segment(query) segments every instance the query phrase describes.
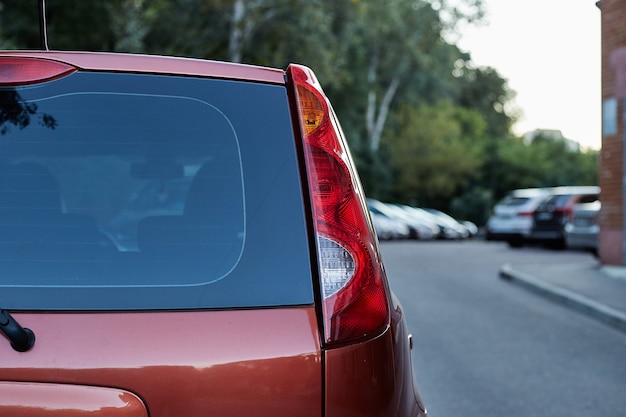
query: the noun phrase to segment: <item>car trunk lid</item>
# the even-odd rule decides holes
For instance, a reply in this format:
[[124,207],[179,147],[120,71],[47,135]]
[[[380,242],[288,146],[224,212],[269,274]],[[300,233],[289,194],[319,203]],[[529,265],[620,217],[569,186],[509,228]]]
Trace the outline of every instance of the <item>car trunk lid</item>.
[[6,342],[0,360],[0,415],[15,415],[18,404],[5,394],[18,393],[30,416],[56,416],[55,411],[64,404],[79,415],[91,411],[106,412],[108,416],[141,416],[149,414],[153,417],[176,415],[194,416],[205,415],[233,416],[251,414],[263,416],[321,416],[321,354],[314,307],[295,307],[286,309],[272,308],[258,310],[83,314],[79,313],[15,314],[17,320],[36,334],[36,345],[28,352],[14,352]]

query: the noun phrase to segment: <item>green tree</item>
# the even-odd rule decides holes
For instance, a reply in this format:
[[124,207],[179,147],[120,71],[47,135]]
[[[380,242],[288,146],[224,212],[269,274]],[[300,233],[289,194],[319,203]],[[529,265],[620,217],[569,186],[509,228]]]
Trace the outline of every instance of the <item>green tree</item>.
[[144,38],[145,50],[149,53],[200,58],[225,60],[228,52],[229,14],[232,9],[232,0],[161,0],[154,9],[155,15],[149,29]]
[[146,47],[149,52],[248,63],[283,68],[293,61],[313,66],[320,79],[329,78],[336,67],[333,62],[336,57],[332,33],[330,29],[333,19],[332,13],[326,13],[322,0],[163,0],[158,13],[146,37]]
[[474,67],[466,61],[459,59],[454,64],[454,74],[458,84],[457,90],[458,94],[457,101],[460,106],[476,110],[483,115],[487,124],[485,134],[492,138],[503,138],[509,136],[513,124],[519,116],[519,111],[512,104],[516,94],[509,87],[506,79],[501,76],[496,69],[489,67]]
[[[113,45],[113,35],[110,29],[110,16],[108,12],[106,3],[93,0],[47,0],[47,11],[48,43],[51,49],[80,50],[93,50],[98,51],[111,50]],[[39,11],[36,1],[2,0],[2,29],[3,37],[10,43],[19,48],[40,48],[39,25],[38,21]]]
[[397,115],[395,120],[399,127],[393,137],[388,138],[389,164],[392,170],[394,179],[393,195],[389,195],[390,199],[416,204],[437,207],[447,206],[451,198],[475,179],[483,160],[483,154],[480,144],[480,139],[485,128],[484,120],[478,113],[454,105],[448,102],[443,102],[434,106],[406,107]]
[[512,189],[521,188],[546,187],[568,185],[598,185],[598,151],[581,151],[574,148],[565,140],[542,137],[538,137],[529,144],[524,142],[521,138],[510,139],[500,143],[499,150],[501,165],[499,187],[494,195],[495,199],[499,199]]
[[[426,88],[422,82],[441,68],[438,61],[441,57],[448,58],[446,54],[440,54],[439,50],[448,48],[448,44],[443,40],[444,25],[441,19],[441,12],[435,9],[434,5],[426,1],[398,0],[383,2],[372,0],[354,1],[353,22],[345,23],[352,26],[351,30],[345,32],[351,38],[343,40],[350,46],[348,53],[350,57],[349,64],[355,82],[350,86],[357,86],[352,97],[360,100],[351,104],[359,110],[364,124],[361,135],[371,152],[377,152],[380,147],[388,117],[393,111],[393,105],[400,91],[420,96],[420,89]],[[439,6],[446,3],[436,2]]]
[[512,105],[515,94],[508,86],[507,82],[495,69],[488,67],[475,67],[466,60],[460,59],[455,62],[454,69],[454,74],[458,83],[458,105],[476,110],[483,116],[487,124],[485,135],[487,140],[485,151],[487,155],[487,161],[483,167],[483,177],[485,181],[482,186],[489,189],[495,195],[500,187],[499,180],[503,167],[498,151],[500,142],[511,137],[511,127],[519,116],[519,110]]
[[[68,50],[116,51],[140,52],[144,49],[143,38],[147,32],[154,17],[161,0],[109,0],[105,2],[97,0],[46,0],[48,43],[49,49]],[[37,0],[0,0],[0,47],[7,48],[34,49],[40,48],[39,20],[39,12]]]

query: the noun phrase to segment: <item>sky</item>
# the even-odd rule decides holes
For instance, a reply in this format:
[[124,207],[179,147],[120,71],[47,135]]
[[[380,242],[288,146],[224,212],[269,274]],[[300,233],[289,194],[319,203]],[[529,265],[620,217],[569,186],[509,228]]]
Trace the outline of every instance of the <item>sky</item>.
[[560,130],[566,138],[579,142],[583,148],[601,149],[601,53],[600,10],[595,6],[596,0],[484,0],[487,12],[486,25],[464,28],[457,43],[460,49],[470,53],[475,66],[489,66],[495,68],[501,77],[507,80],[509,88],[516,92],[515,105],[522,110],[522,116],[512,129],[519,135],[538,129]]

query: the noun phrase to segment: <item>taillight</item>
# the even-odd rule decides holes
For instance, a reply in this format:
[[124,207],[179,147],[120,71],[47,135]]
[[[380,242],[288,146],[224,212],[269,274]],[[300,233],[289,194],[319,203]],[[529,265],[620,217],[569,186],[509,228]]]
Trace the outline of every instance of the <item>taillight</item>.
[[571,207],[566,206],[564,207],[558,207],[554,209],[554,213],[561,216],[561,222],[564,224],[573,219],[573,208]]
[[520,211],[522,212],[518,212],[517,215],[519,217],[532,217],[534,213],[534,211]]
[[0,57],[0,86],[5,86],[24,85],[38,83],[52,80],[69,74],[77,70],[75,67],[60,62],[43,59],[26,57]]
[[303,139],[303,146],[315,228],[323,310],[325,343],[342,342],[378,333],[389,324],[389,310],[386,280],[362,189],[341,130],[332,110],[313,73],[306,67],[291,65],[288,70],[294,82]]

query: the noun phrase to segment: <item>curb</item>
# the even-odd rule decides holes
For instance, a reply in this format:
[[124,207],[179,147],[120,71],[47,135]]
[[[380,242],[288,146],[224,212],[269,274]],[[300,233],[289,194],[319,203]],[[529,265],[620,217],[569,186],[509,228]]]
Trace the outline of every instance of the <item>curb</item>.
[[527,289],[548,298],[561,303],[566,306],[588,315],[622,331],[626,332],[626,313],[566,289],[552,285],[544,281],[539,280],[525,273],[514,269],[509,264],[505,264],[500,268],[499,277],[504,280],[521,285]]

